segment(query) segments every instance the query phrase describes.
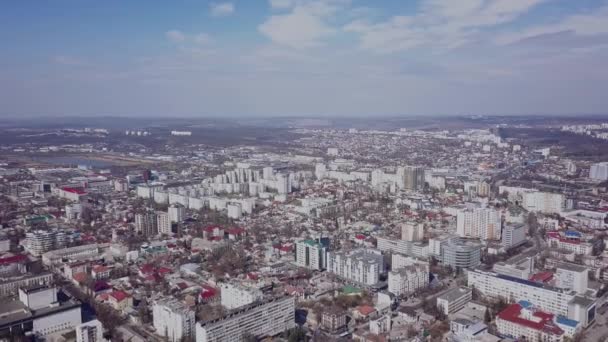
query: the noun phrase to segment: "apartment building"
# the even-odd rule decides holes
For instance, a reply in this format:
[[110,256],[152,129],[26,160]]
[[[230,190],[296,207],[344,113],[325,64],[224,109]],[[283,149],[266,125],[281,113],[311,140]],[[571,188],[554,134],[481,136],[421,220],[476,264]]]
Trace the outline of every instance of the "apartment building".
[[368,249],[361,249],[349,252],[328,252],[328,265],[327,270],[332,273],[344,279],[364,285],[376,285],[379,281],[379,277],[384,271],[384,262],[383,257],[380,251]]
[[178,342],[187,337],[194,337],[195,331],[195,312],[183,303],[174,298],[163,298],[163,299],[156,301],[153,306],[153,324],[157,334],[166,338],[172,342]]
[[237,308],[262,300],[263,294],[261,290],[255,288],[247,287],[242,285],[230,283],[223,283],[220,288],[221,290],[221,305],[228,309],[233,309]]
[[295,327],[295,297],[288,296],[273,298],[248,305],[228,312],[223,317],[210,321],[196,323],[196,342],[238,342],[242,341],[245,335],[251,335],[257,338],[260,338],[277,335],[285,331]]

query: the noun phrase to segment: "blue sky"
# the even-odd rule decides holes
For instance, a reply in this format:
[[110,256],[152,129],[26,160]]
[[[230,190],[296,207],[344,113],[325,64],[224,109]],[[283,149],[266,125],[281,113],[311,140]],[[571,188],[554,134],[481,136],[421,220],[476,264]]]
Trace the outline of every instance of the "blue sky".
[[0,3],[0,40],[4,44],[0,56],[0,116],[75,115],[168,116],[337,116],[507,114],[608,114],[608,95],[608,0],[245,0],[223,1],[184,0],[98,1],[68,0],[8,0]]

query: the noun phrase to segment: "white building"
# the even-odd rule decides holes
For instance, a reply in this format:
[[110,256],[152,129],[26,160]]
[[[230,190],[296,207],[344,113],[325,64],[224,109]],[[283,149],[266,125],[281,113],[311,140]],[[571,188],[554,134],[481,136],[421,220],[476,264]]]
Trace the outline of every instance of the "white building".
[[157,230],[159,234],[164,234],[169,235],[172,233],[171,228],[171,224],[169,218],[169,214],[165,212],[159,211],[156,213],[157,217],[156,219],[157,223]]
[[497,299],[501,298],[510,302],[523,301],[529,301],[541,310],[565,316],[570,319],[576,320],[586,326],[594,320],[596,307],[595,300],[589,299],[578,295],[573,291],[568,291],[530,281],[491,272],[487,272],[479,270],[467,270],[467,277],[468,286],[473,287],[480,292],[480,294],[489,298]]
[[424,263],[420,263],[397,268],[393,268],[393,270],[388,273],[388,291],[397,296],[402,296],[409,295],[420,289],[426,288],[429,283],[429,273],[428,264]]
[[168,209],[169,221],[172,223],[178,223],[183,221],[185,216],[185,208],[183,205],[179,204],[172,204]]
[[563,194],[536,191],[532,192],[527,192],[523,193],[523,202],[522,204],[525,209],[532,212],[540,212],[546,214],[561,213],[564,209],[565,202],[565,198]]
[[230,310],[244,306],[262,300],[263,296],[262,291],[258,289],[230,283],[223,283],[220,288],[221,290],[221,305]]
[[507,249],[518,246],[525,243],[526,237],[526,226],[523,224],[516,224],[514,225],[506,225],[503,230],[502,237],[502,245]]
[[349,252],[329,252],[328,257],[327,270],[332,273],[344,279],[366,285],[376,285],[379,281],[379,277],[384,271],[384,263],[382,254],[379,251],[367,249],[360,249]]
[[158,235],[157,213],[148,209],[145,213],[139,213],[135,215],[135,228],[136,232],[148,237]]
[[588,268],[580,265],[560,262],[556,266],[555,279],[556,277],[556,287],[568,290],[574,291],[580,294],[584,294],[588,289]]
[[573,238],[565,237],[561,235],[557,232],[551,232],[547,233],[547,241],[549,246],[573,252],[573,253],[581,255],[591,255],[593,251],[593,246],[589,243],[582,241],[578,238]]
[[327,268],[327,248],[319,243],[313,240],[304,240],[296,243],[296,263],[298,266],[316,270],[321,270]]
[[457,215],[457,233],[460,237],[471,238],[479,238],[485,240],[495,240],[500,239],[501,233],[501,215],[497,210],[489,208],[473,208],[459,211]]
[[242,208],[240,203],[231,203],[227,205],[227,216],[232,219],[239,219],[243,216]]
[[401,239],[407,241],[421,241],[424,236],[424,224],[420,223],[416,224],[417,223],[401,223]]
[[294,297],[288,296],[286,297],[274,298],[246,306],[228,313],[221,318],[212,321],[196,323],[196,342],[237,342],[242,340],[245,333],[250,334],[257,338],[268,336],[274,336],[295,327],[295,301]]
[[458,287],[460,288],[455,288],[437,297],[437,301],[436,305],[443,313],[447,315],[458,311],[462,309],[466,304],[472,300],[472,289],[465,287]]
[[496,322],[498,332],[503,336],[510,337],[516,339],[523,339],[528,342],[544,342],[548,341],[559,342],[564,341],[564,337],[573,337],[575,333],[579,331],[579,326],[578,322],[566,318],[566,317],[547,312],[543,312],[533,307],[532,303],[525,301],[521,301],[518,303],[513,303],[497,315]]
[[76,342],[102,342],[107,341],[103,337],[103,324],[98,320],[97,319],[81,324],[76,327]]
[[24,245],[25,250],[34,256],[39,256],[47,252],[65,247],[67,242],[67,238],[64,232],[57,230],[38,230],[26,233],[26,237]]
[[594,180],[603,181],[608,180],[608,162],[601,162],[603,163],[599,163],[591,165],[589,174],[589,178],[593,179]]
[[166,337],[168,341],[175,342],[182,341],[183,338],[188,337],[194,337],[195,331],[195,312],[184,304],[176,299],[172,298],[164,298],[155,302],[153,306],[153,324],[157,334],[161,336]]

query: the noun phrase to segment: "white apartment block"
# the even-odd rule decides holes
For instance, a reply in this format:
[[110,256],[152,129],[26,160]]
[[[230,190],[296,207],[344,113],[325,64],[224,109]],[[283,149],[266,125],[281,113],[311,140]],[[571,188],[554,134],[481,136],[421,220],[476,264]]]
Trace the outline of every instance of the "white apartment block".
[[502,238],[502,244],[505,248],[509,248],[518,246],[525,243],[526,237],[526,226],[523,224],[518,224],[514,225],[508,225],[503,229]]
[[171,223],[169,218],[169,214],[158,210],[156,219],[157,223],[157,229],[159,234],[162,234],[171,235]]
[[378,283],[380,274],[384,273],[384,264],[383,257],[380,251],[372,250],[361,249],[349,252],[328,252],[328,265],[327,270],[332,273],[346,280],[366,285],[374,285]]
[[407,241],[421,241],[424,236],[424,225],[421,223],[401,223],[401,239]]
[[313,240],[305,240],[296,243],[296,263],[298,266],[316,270],[321,270],[327,268],[327,248],[317,242]]
[[393,269],[388,275],[388,291],[397,296],[402,296],[411,294],[420,289],[426,288],[429,283],[429,273],[428,264],[424,264],[415,264]]
[[580,322],[585,326],[592,322],[595,316],[595,301],[578,295],[573,291],[565,291],[554,287],[491,272],[487,272],[479,270],[467,270],[467,278],[468,286],[477,289],[484,296],[496,299],[502,298],[510,302],[524,301],[528,301],[543,311],[550,312],[558,315],[562,315]]
[[206,322],[199,322],[196,326],[196,342],[241,342],[245,334],[249,334],[259,338],[267,336],[274,336],[295,327],[295,301],[294,297],[289,296],[287,297],[273,298],[265,301],[246,306],[228,313],[221,318]]
[[165,298],[155,302],[153,306],[153,324],[157,334],[168,339],[168,341],[175,342],[182,341],[183,338],[188,337],[194,337],[195,331],[195,312],[183,303],[173,298]]
[[103,324],[98,320],[96,319],[91,321],[81,324],[76,327],[76,342],[102,342],[107,341],[103,337]]
[[93,259],[100,256],[110,247],[110,243],[103,243],[101,244],[90,244],[55,250],[48,252],[42,255],[42,261],[44,265],[51,266],[62,262],[66,259],[73,261]]
[[472,300],[472,289],[465,287],[458,287],[460,288],[455,288],[437,297],[437,307],[446,315],[454,313],[464,308],[466,304]]
[[535,191],[533,192],[527,192],[523,194],[523,207],[527,210],[533,212],[540,212],[546,214],[561,213],[564,209],[565,202],[565,198],[563,194]]
[[594,180],[603,181],[608,180],[608,162],[601,162],[603,163],[599,163],[591,165],[589,174],[589,178],[593,179]]
[[47,252],[65,247],[67,243],[67,237],[63,231],[53,230],[38,230],[26,233],[26,237],[24,245],[25,250],[34,256],[39,256]]
[[560,288],[574,291],[580,294],[584,294],[588,289],[588,268],[580,265],[568,263],[558,263],[556,266],[556,270],[555,274],[556,280],[556,286]]
[[247,287],[240,285],[229,283],[222,283],[221,286],[221,305],[230,310],[254,303],[263,299],[263,294],[261,290],[254,288]]
[[491,208],[473,208],[459,211],[457,215],[457,233],[460,237],[471,238],[479,238],[485,240],[495,240],[500,239],[501,233],[501,216],[499,211]]
[[154,236],[158,234],[157,214],[153,211],[148,210],[147,212],[143,213],[139,213],[135,215],[135,228],[137,232],[145,236]]
[[185,208],[183,205],[179,204],[171,204],[173,205],[169,206],[168,211],[169,221],[172,223],[178,223],[184,220],[185,214]]

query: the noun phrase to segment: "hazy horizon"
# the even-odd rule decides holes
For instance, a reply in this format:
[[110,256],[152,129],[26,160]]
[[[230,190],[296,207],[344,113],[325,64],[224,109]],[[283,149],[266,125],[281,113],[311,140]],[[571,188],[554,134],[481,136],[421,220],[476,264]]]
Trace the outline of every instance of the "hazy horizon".
[[50,117],[261,118],[348,118],[487,115],[491,116],[528,115],[551,116],[607,116],[608,100],[604,93],[608,82],[608,0],[443,0],[383,1],[355,0],[163,1],[157,2],[112,0],[95,3],[63,0],[48,2],[7,1],[0,6],[1,36],[5,44],[0,60],[0,118]]

